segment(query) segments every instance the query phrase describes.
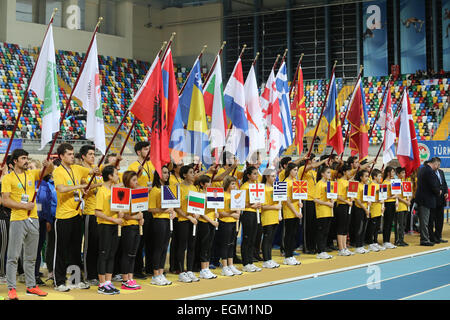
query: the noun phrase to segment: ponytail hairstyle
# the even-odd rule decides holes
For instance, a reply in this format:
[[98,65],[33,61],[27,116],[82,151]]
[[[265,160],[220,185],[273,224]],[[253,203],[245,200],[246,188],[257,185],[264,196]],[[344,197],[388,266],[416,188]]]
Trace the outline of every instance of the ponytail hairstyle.
[[[163,183],[162,179],[159,175],[159,173],[155,170],[154,174],[154,178],[152,184],[153,187],[161,188],[162,185],[169,185],[170,174],[170,170],[169,173],[169,179]],[[162,171],[162,169],[165,168],[168,170],[169,170],[167,166],[168,165],[164,165],[161,169],[161,173]]]
[[321,180],[323,175],[326,171],[326,170],[330,169],[330,167],[326,165],[321,165],[318,170],[317,174]]
[[250,166],[246,168],[243,175],[243,183],[247,183],[245,182],[249,181],[249,175],[251,175],[255,169],[256,170],[257,170],[256,167],[252,166]]
[[365,174],[363,173],[368,173],[368,171],[364,169],[365,170],[359,170],[356,174],[355,180],[360,181],[358,182],[362,182],[361,180],[363,175]]
[[389,174],[389,177],[391,172],[391,171],[395,169],[394,168],[390,166],[387,166],[384,171],[383,174],[383,181],[385,181]]
[[271,175],[275,170],[273,169],[266,169],[263,174],[262,180],[261,182],[262,184],[266,184],[267,182],[267,177]]
[[232,182],[237,182],[237,179],[233,176],[226,176],[223,182],[224,191],[226,192],[230,186]]
[[285,176],[284,180],[289,177],[291,172],[294,168],[298,168],[298,167],[295,163],[291,162],[289,162],[286,167],[285,172]]
[[211,181],[211,177],[210,177],[206,175],[201,175],[195,180],[194,185],[195,186],[200,190],[203,190],[205,187],[206,183],[212,182]]

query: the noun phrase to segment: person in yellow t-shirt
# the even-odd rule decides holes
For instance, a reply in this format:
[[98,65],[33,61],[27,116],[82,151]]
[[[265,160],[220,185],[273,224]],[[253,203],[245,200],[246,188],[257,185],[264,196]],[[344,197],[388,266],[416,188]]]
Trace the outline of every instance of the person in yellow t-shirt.
[[339,171],[340,178],[337,180],[338,184],[338,189],[337,204],[334,208],[334,213],[336,225],[337,239],[339,251],[338,254],[340,256],[349,256],[353,254],[347,247],[347,238],[349,222],[350,213],[350,209],[353,203],[353,198],[349,198],[348,195],[349,180],[351,179],[352,170],[351,166],[347,164],[343,164]]
[[262,251],[264,261],[261,267],[271,269],[281,266],[272,259],[272,246],[274,237],[279,223],[279,219],[281,219],[280,212],[282,204],[273,200],[273,184],[276,178],[276,173],[274,169],[269,169],[264,172],[262,181],[265,185],[265,201],[262,205],[261,222],[263,230]]
[[382,250],[386,249],[378,244],[378,234],[380,227],[381,221],[381,217],[383,213],[384,209],[384,200],[379,200],[380,194],[380,185],[382,182],[382,172],[377,169],[373,169],[371,175],[372,179],[372,183],[376,185],[376,201],[371,204],[370,209],[370,216],[367,222],[367,226],[365,240],[366,243],[369,244],[368,250],[376,252]]
[[388,194],[387,198],[384,203],[385,205],[385,210],[383,216],[383,246],[387,249],[393,249],[397,247],[390,242],[392,225],[395,217],[396,211],[396,204],[398,200],[398,195],[392,194],[391,189],[391,180],[395,178],[395,170],[392,166],[387,166],[384,171],[383,176],[383,184],[387,185]]
[[[73,146],[67,143],[63,143],[56,149],[62,164],[54,170],[53,175],[55,187],[57,195],[57,203],[55,227],[55,249],[54,271],[56,291],[65,292],[71,289],[65,285],[67,267],[72,264],[78,265],[81,270],[81,256],[80,256],[82,240],[82,223],[81,208],[77,209],[83,192],[87,185],[81,181],[90,175],[99,173],[97,166],[90,169],[74,164],[74,150]],[[81,280],[75,288],[88,289],[89,285]]]
[[[25,275],[26,293],[30,295],[44,296],[48,295],[36,285],[35,270],[35,264],[39,238],[39,223],[36,204],[32,200],[36,190],[35,183],[40,178],[40,170],[28,170],[29,161],[28,158],[28,152],[22,149],[15,149],[11,155],[11,160],[13,164],[13,168],[10,173],[5,175],[2,180],[2,205],[11,209],[6,270],[8,293],[9,300],[17,300],[16,285],[16,276],[19,257],[23,248],[23,267]],[[52,174],[53,169],[53,164],[45,160],[44,165],[46,168],[44,175]]]
[[233,176],[226,176],[223,183],[224,191],[224,198],[225,202],[224,209],[219,209],[219,228],[214,239],[217,239],[219,250],[219,255],[222,260],[222,275],[225,276],[241,275],[243,273],[235,267],[233,263],[233,259],[236,239],[237,230],[236,226],[239,220],[241,212],[240,210],[231,210],[231,190],[238,190],[238,186],[237,179]]
[[324,165],[318,168],[317,176],[319,179],[315,187],[314,192],[314,201],[316,208],[316,222],[317,230],[316,241],[319,254],[317,256],[318,259],[331,259],[333,255],[329,255],[326,251],[327,240],[331,222],[333,215],[333,210],[335,199],[327,199],[327,181],[330,181],[331,177],[331,170],[328,166]]
[[354,252],[360,254],[368,253],[369,251],[364,248],[364,232],[367,220],[370,216],[369,208],[371,204],[370,202],[364,201],[364,186],[369,184],[369,172],[366,170],[361,170],[357,172],[355,177],[356,181],[359,181],[358,192],[358,196],[355,200],[355,206],[352,210],[352,215],[355,215],[354,219],[355,223],[355,246],[356,248]]
[[[169,165],[170,174],[169,181],[169,185],[173,193],[177,192],[177,186],[181,184],[183,180],[180,175],[180,170],[184,165],[183,161],[181,160],[175,162],[171,162]],[[169,271],[172,273],[176,273],[178,264],[175,259],[177,250],[176,245],[175,232],[172,232],[170,241],[169,266]],[[175,214],[175,218],[172,221],[173,226],[173,230],[177,229],[178,220]]]
[[[404,237],[406,225],[406,219],[408,214],[408,210],[411,203],[409,197],[405,197],[402,192],[402,194],[398,196],[398,205],[395,216],[394,221],[395,243],[396,246],[408,246],[408,244],[404,241]],[[397,167],[396,170],[397,177],[403,182],[406,181],[406,172],[405,168]]]
[[96,195],[95,217],[97,217],[99,246],[98,269],[99,284],[97,292],[101,294],[111,295],[120,293],[120,290],[116,289],[111,281],[114,268],[115,255],[119,244],[118,230],[118,226],[123,224],[123,220],[122,215],[111,210],[111,188],[118,183],[118,170],[113,166],[105,166],[102,171],[102,175],[104,183],[99,189]]

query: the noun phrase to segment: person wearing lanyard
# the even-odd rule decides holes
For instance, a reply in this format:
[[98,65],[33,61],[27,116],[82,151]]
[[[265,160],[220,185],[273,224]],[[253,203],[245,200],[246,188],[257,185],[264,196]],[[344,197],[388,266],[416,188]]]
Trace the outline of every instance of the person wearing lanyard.
[[[53,174],[57,196],[57,205],[55,225],[55,234],[54,275],[55,290],[62,292],[70,291],[71,287],[66,286],[66,279],[67,267],[73,265],[79,266],[81,271],[81,263],[82,223],[81,208],[77,209],[78,205],[81,200],[81,193],[83,193],[87,185],[82,183],[83,179],[87,180],[88,176],[99,173],[98,168],[87,168],[74,164],[74,150],[73,146],[67,143],[62,143],[57,150],[58,155],[61,160],[61,165],[55,169]],[[81,281],[72,288],[88,289],[89,285]]]
[[[23,266],[26,278],[26,293],[29,295],[46,296],[48,294],[40,290],[36,284],[35,273],[36,254],[38,246],[39,234],[39,223],[37,213],[37,208],[34,202],[31,202],[35,192],[35,181],[39,180],[40,174],[40,170],[28,170],[29,161],[28,158],[28,152],[22,149],[15,149],[12,154],[13,170],[3,178],[2,185],[2,202],[5,207],[11,208],[11,219],[9,231],[9,240],[7,258],[6,272],[7,276],[8,296],[10,300],[17,300],[16,285],[17,262],[23,247]],[[45,176],[53,172],[53,164],[48,161],[44,161],[45,171]]]
[[[145,251],[145,273],[153,275],[153,268],[150,260],[152,244],[151,243],[151,229],[153,218],[152,214],[148,211],[144,211],[144,221],[143,232],[136,256],[135,265],[134,278],[143,280],[147,278],[143,273],[144,267],[143,251]],[[136,172],[138,175],[138,184],[142,187],[148,187],[150,195],[155,168],[148,158],[143,167],[142,165],[150,150],[150,146],[149,142],[139,141],[134,147],[138,160],[129,165],[127,170]]]

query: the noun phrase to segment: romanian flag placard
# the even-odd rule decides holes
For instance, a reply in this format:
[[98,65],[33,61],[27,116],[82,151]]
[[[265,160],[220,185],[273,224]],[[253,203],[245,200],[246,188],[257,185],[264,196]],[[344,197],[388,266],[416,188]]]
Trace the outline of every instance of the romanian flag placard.
[[137,189],[132,189],[131,192],[131,212],[134,213],[148,210],[148,196],[149,198],[148,188],[139,188]]
[[[111,192],[111,211],[129,210],[130,206],[130,201],[131,195],[130,190],[129,188],[117,187],[112,187]],[[147,191],[148,193],[148,188]]]
[[338,184],[337,181],[327,181],[327,199],[337,199],[338,188]]
[[388,186],[386,184],[382,184],[380,185],[379,194],[379,201],[382,201],[387,199],[388,191]]
[[375,202],[376,186],[375,184],[370,184],[372,185],[364,185],[363,196],[363,201],[368,202]]
[[212,188],[207,188],[207,208],[212,209],[224,209],[224,190],[223,188],[219,188],[211,187]]
[[206,199],[206,195],[203,193],[196,192],[192,191],[189,191],[188,198],[188,203],[187,212],[193,214],[204,215],[205,211]]
[[292,191],[292,198],[295,200],[306,200],[307,198],[308,189],[308,185],[307,181],[295,181],[293,182]]
[[403,196],[408,197],[412,197],[412,183],[409,181],[403,181],[402,184]]
[[401,186],[401,180],[397,179],[392,179],[391,182],[391,194],[394,195],[401,195],[402,191]]
[[347,197],[350,198],[357,198],[358,193],[358,189],[359,183],[358,181],[349,181],[349,184],[347,192]]

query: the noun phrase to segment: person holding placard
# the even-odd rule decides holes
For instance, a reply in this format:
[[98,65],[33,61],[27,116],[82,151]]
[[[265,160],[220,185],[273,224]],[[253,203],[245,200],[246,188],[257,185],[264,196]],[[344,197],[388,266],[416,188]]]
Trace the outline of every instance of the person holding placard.
[[398,193],[393,192],[392,187],[392,182],[391,180],[395,178],[395,170],[392,166],[387,166],[384,171],[383,176],[383,184],[387,184],[388,194],[387,198],[384,203],[385,209],[383,216],[383,246],[387,249],[393,249],[397,247],[390,242],[391,232],[392,226],[396,212],[396,205],[398,197]]
[[[180,170],[184,165],[183,161],[179,160],[177,163],[173,162],[169,165],[170,172],[171,172],[169,180],[169,186],[174,193],[177,188],[182,182],[183,180],[180,175]],[[176,237],[176,232],[171,232],[170,246],[169,259],[169,271],[173,273],[181,272],[180,270],[176,270],[176,266],[180,265],[176,261],[176,242],[177,244]],[[175,213],[175,217],[172,220],[173,230],[175,230],[177,226],[178,220]]]
[[[133,273],[135,265],[135,258],[141,239],[139,231],[139,225],[144,225],[144,220],[142,212],[131,213],[125,211],[123,217],[124,221],[121,228],[121,234],[120,241],[121,249],[119,253],[120,255],[120,269],[122,276],[122,283],[121,288],[125,290],[137,290],[142,288],[140,287],[133,278]],[[140,188],[136,172],[132,171],[126,171],[122,176],[123,183],[125,188],[134,189]]]
[[218,209],[219,217],[219,227],[215,238],[219,245],[219,254],[222,260],[222,275],[225,276],[241,275],[243,273],[235,267],[233,259],[235,247],[237,228],[236,228],[241,212],[239,209],[231,209],[232,196],[231,193],[232,190],[238,190],[238,186],[237,179],[232,176],[228,176],[224,179],[223,186],[225,191],[224,196],[224,209]]
[[300,220],[302,217],[301,209],[304,205],[298,200],[294,200],[292,196],[293,182],[297,180],[298,170],[298,166],[294,163],[289,163],[285,170],[285,175],[286,177],[284,181],[288,183],[287,190],[288,188],[287,200],[283,204],[283,215],[285,232],[284,241],[285,256],[284,260],[284,264],[289,265],[300,265],[300,263],[294,256],[294,252],[296,245],[296,237],[298,233],[300,225]]
[[317,183],[314,189],[314,201],[316,208],[316,218],[317,230],[316,241],[319,254],[317,256],[318,259],[330,259],[334,256],[327,254],[326,249],[327,239],[331,221],[331,219],[333,216],[333,210],[335,199],[327,199],[327,183],[331,178],[331,170],[327,165],[322,165],[319,169],[317,174],[320,179]]
[[103,168],[102,175],[104,183],[102,187],[100,187],[96,195],[96,199],[95,214],[97,218],[99,242],[98,275],[99,279],[98,293],[108,295],[119,294],[120,290],[116,289],[111,281],[114,268],[114,258],[119,243],[118,230],[118,226],[123,224],[123,220],[120,213],[111,211],[111,189],[113,185],[118,183],[119,178],[117,169],[113,166],[107,166]]
[[[398,195],[398,205],[394,220],[395,246],[406,246],[410,245],[404,241],[404,237],[406,225],[406,220],[409,206],[411,205],[409,197],[410,196],[406,197],[404,189],[402,185],[402,194]],[[397,176],[402,182],[406,181],[406,172],[405,168],[397,167],[396,170]]]
[[364,248],[364,240],[365,232],[367,221],[370,217],[370,208],[371,203],[366,200],[364,194],[364,188],[369,188],[369,172],[366,170],[361,170],[356,173],[355,179],[359,181],[358,194],[357,198],[355,200],[355,208],[352,209],[352,212],[355,216],[355,246],[356,248],[354,252],[360,254],[364,254],[370,252]]
[[349,197],[349,181],[351,177],[352,173],[352,169],[350,165],[344,164],[339,171],[339,175],[342,177],[337,181],[338,185],[337,206],[333,207],[336,225],[337,237],[338,249],[339,247],[338,256],[349,256],[353,254],[347,247],[347,237],[349,222],[350,213],[350,209],[352,205],[354,197]]
[[252,166],[248,166],[244,172],[242,181],[243,183],[240,189],[246,191],[246,207],[241,217],[242,229],[243,236],[241,246],[242,263],[244,267],[242,271],[249,272],[254,272],[261,271],[261,269],[253,264],[254,249],[258,226],[257,217],[257,210],[261,209],[261,203],[257,202],[252,204],[250,202],[250,195],[249,188],[250,184],[258,184],[258,170]]
[[273,185],[276,178],[276,173],[274,169],[269,169],[264,172],[262,183],[265,184],[265,201],[262,206],[261,220],[263,231],[262,252],[264,261],[262,265],[263,268],[275,268],[279,267],[279,264],[272,260],[272,244],[276,229],[279,223],[279,211],[282,207],[281,202],[275,202],[273,198],[273,192],[274,188]]
[[[188,214],[188,200],[189,192],[192,191],[197,192],[197,189],[194,184],[195,178],[194,168],[190,165],[185,165],[180,170],[180,176],[184,179],[180,186],[181,208],[176,208],[175,210],[178,218],[178,222],[175,230],[177,243],[176,244],[177,251],[176,252],[176,260],[179,265],[175,268],[180,271],[179,277],[179,281],[187,283],[199,281],[199,279],[193,273],[195,254],[195,244],[196,238],[193,234],[193,227],[198,224],[198,215]],[[186,263],[187,269],[184,268],[185,254],[187,248]]]
[[365,243],[369,245],[368,248],[369,251],[378,252],[386,249],[378,244],[378,232],[380,228],[381,221],[381,217],[384,210],[384,201],[380,197],[381,193],[380,188],[380,184],[382,181],[382,175],[381,171],[377,169],[373,169],[371,174],[372,180],[372,184],[375,184],[376,188],[376,197],[375,201],[371,203],[370,208],[370,214],[369,218],[367,222],[367,226],[365,234]]

